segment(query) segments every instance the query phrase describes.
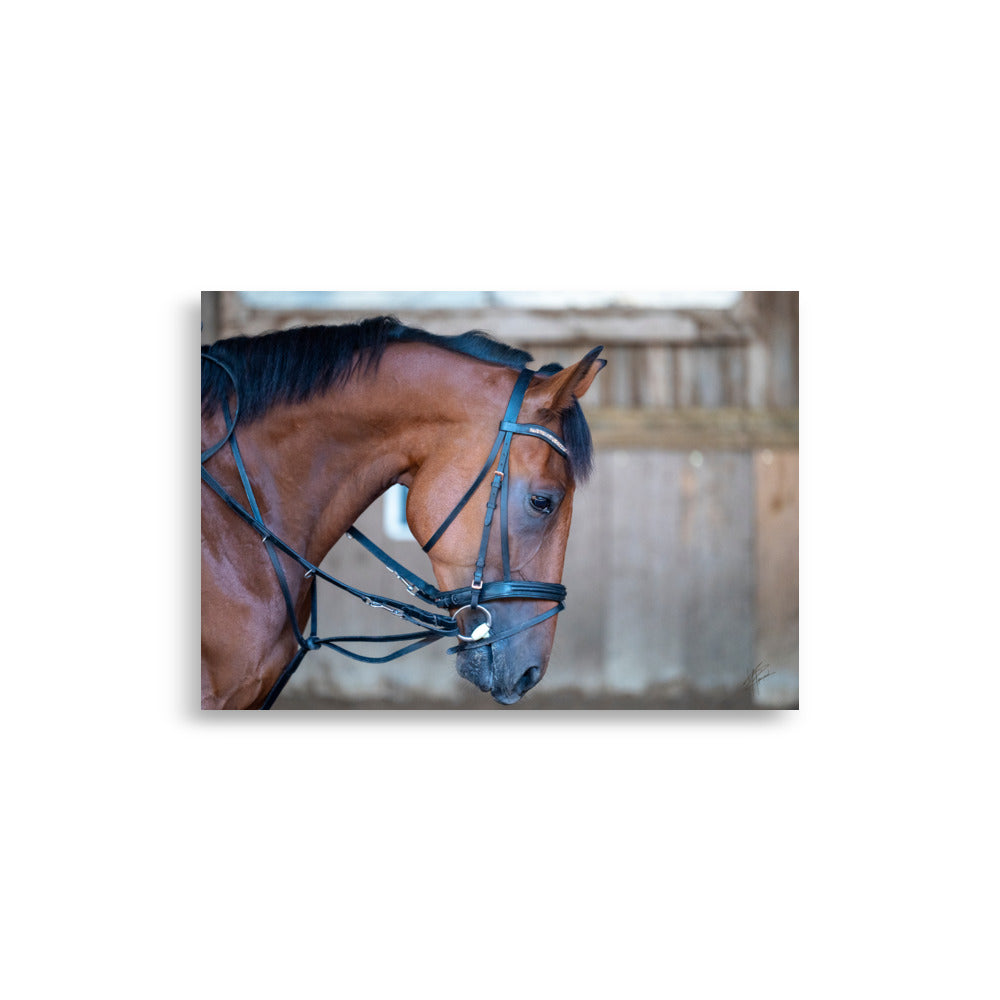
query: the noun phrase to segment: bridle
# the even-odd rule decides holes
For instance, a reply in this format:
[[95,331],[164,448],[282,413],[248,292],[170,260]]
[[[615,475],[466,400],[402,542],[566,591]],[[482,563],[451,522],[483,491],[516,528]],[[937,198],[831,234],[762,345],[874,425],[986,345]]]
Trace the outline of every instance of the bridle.
[[[346,532],[386,566],[402,582],[410,594],[440,609],[458,608],[453,616],[438,614],[396,600],[359,590],[319,569],[270,530],[264,522],[240,453],[235,431],[239,413],[238,381],[228,365],[210,354],[202,352],[202,358],[220,366],[234,385],[235,410],[231,417],[228,401],[223,393],[222,408],[226,426],[225,436],[201,454],[202,480],[236,513],[260,534],[281,588],[287,615],[299,648],[270,690],[260,708],[269,710],[307,653],[324,646],[357,660],[373,663],[388,662],[445,637],[455,636],[463,644],[446,650],[449,654],[482,647],[503,640],[553,617],[565,608],[566,588],[561,584],[511,579],[508,529],[509,467],[511,445],[514,435],[533,436],[544,441],[565,458],[569,458],[566,446],[552,431],[540,425],[518,422],[522,402],[535,371],[525,368],[519,372],[490,454],[474,482],[423,547],[428,554],[460,514],[493,468],[493,479],[487,503],[480,546],[470,586],[443,592],[401,565],[353,526]],[[381,608],[419,627],[421,631],[395,635],[318,637],[317,625],[317,600],[316,581],[320,578],[375,608]],[[556,606],[518,625],[499,632],[492,630],[492,616],[485,603],[498,600],[550,600]],[[304,636],[298,625],[290,587],[278,556],[279,550],[303,567],[310,582],[310,633]],[[246,509],[203,466],[228,442],[250,507]],[[503,579],[484,582],[485,565],[494,514],[499,505]],[[366,657],[342,647],[343,642],[389,642],[410,640],[408,645],[382,657]],[[460,632],[459,615],[484,616],[467,635]]]

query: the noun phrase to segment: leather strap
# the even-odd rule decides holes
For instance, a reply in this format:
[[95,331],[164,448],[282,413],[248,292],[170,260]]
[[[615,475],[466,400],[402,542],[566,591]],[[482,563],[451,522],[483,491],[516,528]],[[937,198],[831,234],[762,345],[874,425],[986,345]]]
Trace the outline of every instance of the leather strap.
[[452,510],[441,525],[434,533],[426,544],[422,546],[423,552],[428,552],[436,545],[440,538],[468,503],[476,492],[490,470],[502,444],[502,434],[496,440],[489,457],[476,478],[473,484]]
[[[227,431],[223,438],[201,453],[201,461],[202,465],[219,451],[227,442],[233,434],[239,414],[239,407],[238,392],[235,397],[236,405],[235,414],[230,425],[227,414]],[[230,368],[218,359],[203,353],[201,356],[203,361],[208,360],[223,369],[233,383],[235,393],[237,388],[237,384],[235,376]]]
[[306,576],[312,576],[325,581],[352,595],[372,607],[383,608],[422,627],[435,630],[442,636],[456,634],[457,626],[452,618],[435,614],[408,604],[360,590],[332,576],[299,555],[294,549],[275,534],[236,501],[228,493],[207,471],[202,469],[202,479],[231,509],[277,548],[300,564],[306,571]]
[[500,450],[505,447],[509,450],[513,430],[505,431],[502,426],[516,420],[528,386],[535,373],[529,369],[522,369],[516,381],[501,423],[501,429],[498,433],[488,458],[476,478],[473,484],[422,548],[426,552],[430,551],[474,495],[492,467],[500,454],[498,468],[505,469],[506,463]]

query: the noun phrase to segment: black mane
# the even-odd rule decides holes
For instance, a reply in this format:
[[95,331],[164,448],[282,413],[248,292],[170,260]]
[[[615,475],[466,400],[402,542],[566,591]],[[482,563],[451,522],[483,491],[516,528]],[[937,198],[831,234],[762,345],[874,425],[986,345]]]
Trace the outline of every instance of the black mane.
[[[478,329],[450,338],[403,325],[393,316],[382,316],[344,325],[300,327],[256,336],[235,336],[203,347],[201,352],[219,360],[233,372],[239,388],[239,419],[242,424],[256,420],[276,404],[303,402],[338,385],[342,385],[357,374],[375,370],[387,346],[401,342],[427,343],[480,360],[520,370],[533,360],[529,353],[502,343]],[[589,477],[593,462],[593,450],[589,427],[577,402],[563,416],[562,434],[570,454],[571,470],[579,482]],[[215,414],[234,387],[222,367],[202,359],[202,413],[205,418]],[[545,375],[560,370],[559,365],[548,365],[540,370]]]

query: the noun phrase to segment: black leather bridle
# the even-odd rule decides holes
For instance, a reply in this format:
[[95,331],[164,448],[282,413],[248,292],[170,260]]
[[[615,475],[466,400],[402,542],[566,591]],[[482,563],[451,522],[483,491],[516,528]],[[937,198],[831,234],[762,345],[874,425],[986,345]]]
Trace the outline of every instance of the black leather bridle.
[[[362,591],[336,579],[308,561],[265,525],[240,453],[235,431],[239,413],[238,381],[228,366],[211,354],[203,353],[202,358],[220,366],[233,383],[236,406],[232,417],[225,396],[222,405],[227,434],[201,455],[203,481],[237,514],[261,535],[282,592],[288,617],[299,648],[269,692],[260,708],[269,710],[307,652],[325,646],[354,659],[372,663],[388,662],[445,637],[457,637],[462,644],[448,649],[448,653],[478,648],[507,638],[543,622],[565,609],[566,588],[561,584],[511,580],[508,531],[509,465],[511,444],[515,434],[540,438],[565,458],[569,456],[565,445],[553,432],[543,426],[517,422],[526,390],[535,372],[526,368],[520,371],[489,455],[476,479],[422,549],[430,553],[493,468],[493,477],[471,586],[443,592],[401,565],[353,526],[345,533],[363,546],[399,578],[410,594],[441,609],[458,608],[453,616],[437,614],[403,602]],[[384,609],[422,629],[418,632],[380,636],[318,637],[316,579],[321,579],[360,599],[370,607]],[[554,607],[512,628],[494,633],[487,602],[506,599],[553,601]],[[311,614],[309,636],[303,635],[298,626],[291,591],[278,556],[279,550],[302,566],[310,583]],[[228,442],[250,507],[247,511],[204,467],[205,463]],[[503,579],[484,582],[485,563],[494,514],[499,504]],[[382,657],[369,657],[346,650],[341,642],[389,642],[410,640],[408,645]],[[464,613],[485,618],[466,635],[460,632],[459,616]]]

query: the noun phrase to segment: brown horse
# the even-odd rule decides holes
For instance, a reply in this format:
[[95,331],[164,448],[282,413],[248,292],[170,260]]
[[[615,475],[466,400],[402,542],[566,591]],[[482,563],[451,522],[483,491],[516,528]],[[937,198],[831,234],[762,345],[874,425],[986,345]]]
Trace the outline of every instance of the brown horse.
[[[458,672],[502,703],[514,703],[545,674],[555,633],[561,577],[576,484],[586,478],[593,460],[590,436],[578,402],[605,363],[595,350],[571,367],[525,371],[531,356],[476,332],[441,338],[382,317],[353,325],[307,328],[219,341],[202,352],[202,464],[217,488],[202,487],[202,704],[204,708],[267,708],[286,678],[283,669],[317,644],[305,638],[318,564],[364,510],[395,482],[408,486],[407,520],[414,537],[428,549],[439,591],[436,603],[457,617],[441,617],[441,634],[458,635]],[[499,502],[503,516],[491,527],[492,510]]]

